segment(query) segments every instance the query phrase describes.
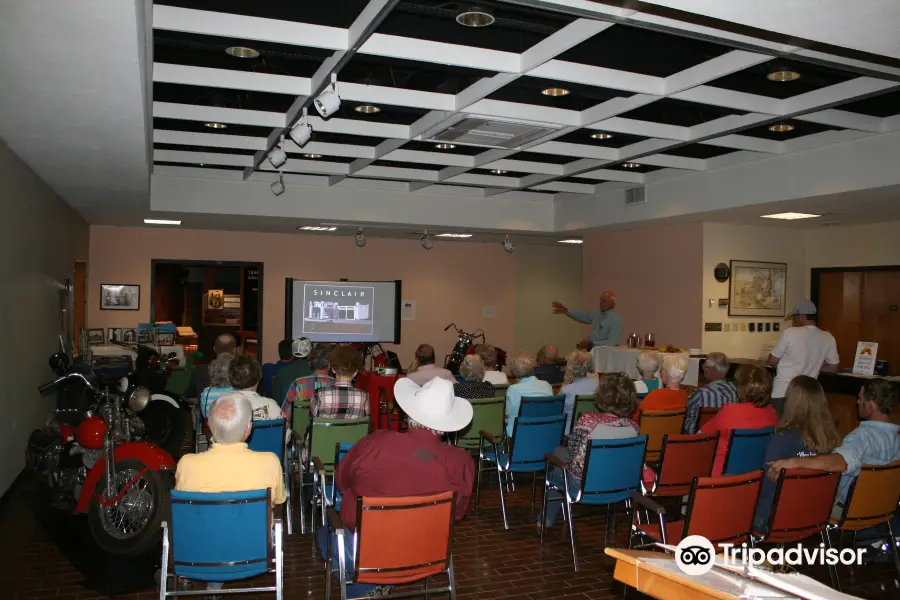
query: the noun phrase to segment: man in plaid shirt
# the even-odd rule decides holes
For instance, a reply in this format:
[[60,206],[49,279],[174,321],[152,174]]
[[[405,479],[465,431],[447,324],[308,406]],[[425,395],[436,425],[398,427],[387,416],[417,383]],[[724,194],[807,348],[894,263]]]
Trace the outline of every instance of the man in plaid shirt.
[[725,405],[738,402],[737,391],[734,384],[726,379],[730,368],[730,364],[725,354],[717,352],[711,352],[702,365],[704,375],[709,383],[697,389],[687,402],[683,432],[689,434],[697,433],[699,422],[701,408],[720,408]]
[[323,387],[315,390],[310,405],[310,415],[314,418],[335,418],[352,419],[369,416],[369,397],[366,391],[353,387],[352,381],[363,364],[363,358],[359,352],[349,347],[337,347],[329,356],[329,361],[336,378],[332,387]]
[[310,403],[316,390],[325,387],[331,387],[334,383],[335,379],[329,375],[329,354],[335,346],[330,344],[318,343],[310,352],[308,361],[313,374],[296,379],[288,389],[282,408],[282,412],[290,424],[292,407],[299,403]]

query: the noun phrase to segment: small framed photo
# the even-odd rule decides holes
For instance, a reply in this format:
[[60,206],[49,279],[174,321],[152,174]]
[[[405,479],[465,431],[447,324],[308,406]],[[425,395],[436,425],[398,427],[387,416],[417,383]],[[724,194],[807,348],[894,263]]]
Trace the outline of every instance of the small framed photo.
[[88,344],[91,345],[101,345],[105,343],[104,330],[101,328],[96,328],[90,329],[90,328],[86,330],[87,334]]
[[150,329],[138,329],[138,343],[144,344],[153,342],[153,331]]
[[135,344],[138,340],[138,333],[136,328],[123,328],[123,334],[122,341],[125,343]]
[[175,334],[171,333],[163,332],[159,332],[157,335],[158,346],[170,346],[174,345]]
[[119,342],[123,342],[123,328],[107,328],[107,343]]
[[140,310],[140,285],[134,284],[101,284],[100,307],[101,310]]
[[225,301],[224,290],[220,289],[210,289],[207,293],[207,310],[220,310],[225,308]]

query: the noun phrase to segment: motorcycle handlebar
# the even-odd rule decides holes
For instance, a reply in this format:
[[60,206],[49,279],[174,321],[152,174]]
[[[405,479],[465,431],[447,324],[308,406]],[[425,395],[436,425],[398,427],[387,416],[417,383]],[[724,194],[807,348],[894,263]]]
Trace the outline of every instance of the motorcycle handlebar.
[[81,373],[71,373],[62,376],[55,380],[44,384],[38,387],[39,393],[43,395],[56,388],[56,386],[66,380],[73,379],[80,379],[85,383],[87,387],[93,391],[97,391],[92,383]]
[[[447,331],[452,327],[456,328],[455,327],[455,323],[452,323],[450,324],[444,328],[444,331]],[[458,332],[458,329],[457,330]]]

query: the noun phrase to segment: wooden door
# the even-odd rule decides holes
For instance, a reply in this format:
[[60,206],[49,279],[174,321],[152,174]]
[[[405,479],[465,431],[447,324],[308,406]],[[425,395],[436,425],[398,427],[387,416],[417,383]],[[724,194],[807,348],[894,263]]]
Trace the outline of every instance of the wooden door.
[[851,367],[861,332],[861,309],[864,272],[824,272],[820,275],[818,295],[818,327],[831,333],[835,338],[842,368]]
[[77,261],[74,266],[73,299],[73,341],[76,352],[80,352],[79,343],[79,331],[86,326],[86,293],[87,263],[83,261]]
[[863,293],[861,307],[861,325],[860,340],[878,342],[879,346],[877,355],[878,359],[888,361],[893,374],[900,372],[900,341],[897,336],[900,332],[900,271],[868,271],[863,274]]

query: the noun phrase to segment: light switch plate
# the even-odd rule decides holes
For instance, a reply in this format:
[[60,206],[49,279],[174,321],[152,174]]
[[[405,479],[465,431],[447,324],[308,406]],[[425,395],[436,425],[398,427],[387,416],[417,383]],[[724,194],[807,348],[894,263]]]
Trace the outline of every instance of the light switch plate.
[[747,323],[741,323],[740,325],[740,329],[742,332],[746,332],[747,330]]

